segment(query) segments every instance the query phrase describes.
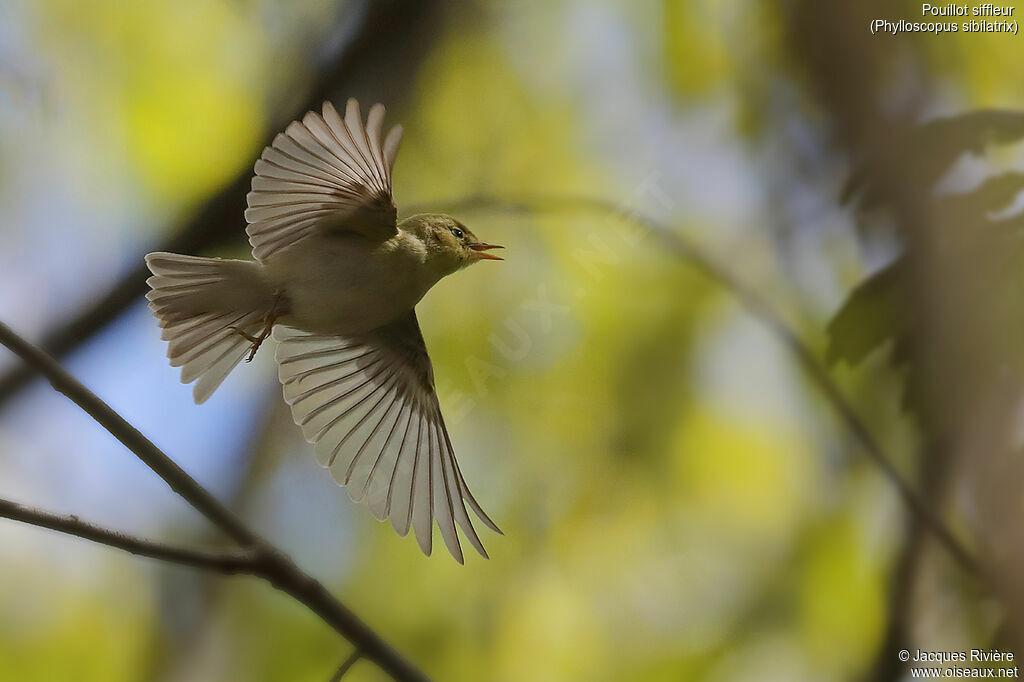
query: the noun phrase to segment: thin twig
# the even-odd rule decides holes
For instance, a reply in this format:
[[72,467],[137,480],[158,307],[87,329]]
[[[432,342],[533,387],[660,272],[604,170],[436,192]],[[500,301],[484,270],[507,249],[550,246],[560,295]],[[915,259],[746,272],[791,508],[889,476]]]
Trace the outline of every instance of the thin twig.
[[361,652],[357,649],[350,654],[334,673],[329,682],[339,682],[343,677],[358,660],[361,656]]
[[940,542],[963,568],[975,575],[982,575],[981,568],[973,556],[952,533],[943,521],[901,475],[884,449],[847,399],[812,350],[786,320],[784,315],[755,287],[735,275],[697,244],[665,223],[619,203],[596,197],[572,195],[555,195],[513,199],[479,196],[436,203],[450,210],[494,209],[517,212],[578,210],[597,211],[614,214],[643,227],[674,255],[685,261],[729,292],[778,339],[825,398],[844,426],[861,445],[865,452],[895,489],[908,508]]
[[61,515],[29,507],[0,498],[0,518],[5,518],[75,536],[141,556],[225,574],[252,573],[256,554],[249,550],[223,549],[197,549],[185,548],[141,538],[86,522],[73,515]]
[[[316,580],[300,570],[288,556],[251,530],[236,516],[117,413],[75,379],[46,354],[0,323],[0,344],[6,346],[47,378],[56,389],[68,397],[105,428],[146,464],[186,501],[250,552],[251,561],[240,564],[231,564],[234,573],[244,572],[262,579],[301,602],[357,647],[367,659],[371,660],[395,680],[423,681],[429,678],[404,658]],[[54,515],[39,517],[21,512],[18,520],[58,530],[82,530],[74,535],[128,551],[124,536],[86,524],[77,526],[64,524],[61,528],[54,528]],[[159,551],[181,558],[181,549],[166,547]]]

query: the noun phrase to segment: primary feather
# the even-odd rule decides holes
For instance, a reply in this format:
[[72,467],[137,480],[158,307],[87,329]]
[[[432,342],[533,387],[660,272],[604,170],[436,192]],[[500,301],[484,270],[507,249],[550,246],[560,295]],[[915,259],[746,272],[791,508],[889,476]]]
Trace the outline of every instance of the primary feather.
[[337,228],[361,232],[367,236],[385,239],[395,233],[397,213],[392,200],[392,167],[400,144],[402,128],[395,125],[382,144],[380,134],[385,110],[380,103],[370,108],[367,124],[363,125],[356,100],[349,99],[344,120],[329,102],[324,104],[322,115],[310,111],[301,121],[292,122],[265,150],[256,164],[252,190],[247,197],[247,231],[255,259],[265,261],[319,229]]
[[312,334],[282,326],[275,328],[280,381],[294,419],[314,448],[318,459],[347,490],[355,502],[365,501],[376,518],[389,519],[397,532],[404,536],[412,526],[422,550],[430,555],[432,519],[436,521],[448,549],[461,564],[463,557],[455,525],[459,525],[474,548],[483,556],[488,556],[465,508],[466,502],[486,525],[498,532],[498,528],[477,504],[459,470],[438,404],[430,362],[414,312],[374,333],[353,337]]

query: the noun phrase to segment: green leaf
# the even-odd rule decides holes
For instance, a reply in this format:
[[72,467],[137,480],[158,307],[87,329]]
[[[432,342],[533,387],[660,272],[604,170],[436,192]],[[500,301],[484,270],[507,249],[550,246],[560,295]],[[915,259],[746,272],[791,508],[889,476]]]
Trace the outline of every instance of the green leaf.
[[834,365],[843,360],[852,366],[860,363],[867,355],[906,328],[905,310],[901,304],[905,293],[902,261],[897,261],[868,278],[853,291],[827,326],[828,343],[826,355],[827,363]]
[[936,119],[907,128],[896,126],[884,136],[887,143],[878,154],[856,167],[841,192],[840,201],[844,204],[852,204],[859,199],[859,204],[862,209],[879,208],[884,202],[885,195],[875,183],[884,178],[886,167],[909,169],[916,184],[922,193],[930,192],[933,186],[961,156],[968,153],[980,155],[991,145],[1012,143],[1024,138],[1024,112],[1003,110],[978,110],[952,117]]

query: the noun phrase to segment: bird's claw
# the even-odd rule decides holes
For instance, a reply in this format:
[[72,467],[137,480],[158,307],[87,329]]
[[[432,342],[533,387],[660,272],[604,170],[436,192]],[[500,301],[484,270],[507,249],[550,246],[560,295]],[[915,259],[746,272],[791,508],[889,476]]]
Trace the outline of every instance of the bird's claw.
[[263,317],[263,328],[259,336],[253,336],[237,326],[229,326],[228,328],[251,343],[252,344],[244,361],[248,363],[252,362],[258,350],[262,344],[270,335],[278,316],[278,311],[282,295],[281,291],[275,293],[273,308]]
[[229,326],[228,328],[251,343],[254,344],[258,344],[262,342],[262,337],[256,337],[249,334],[242,329],[236,326]]
[[248,354],[244,361],[248,363],[253,360],[257,351],[269,334],[270,327],[265,327],[262,333],[258,337],[250,334],[238,327],[234,326],[230,326],[227,328],[242,337],[251,344]]

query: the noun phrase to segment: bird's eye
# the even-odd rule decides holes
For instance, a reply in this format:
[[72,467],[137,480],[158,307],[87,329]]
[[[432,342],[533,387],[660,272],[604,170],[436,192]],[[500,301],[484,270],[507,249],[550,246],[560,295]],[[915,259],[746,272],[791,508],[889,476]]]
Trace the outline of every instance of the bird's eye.
[[453,234],[457,239],[463,239],[464,235],[464,233],[461,229],[455,228],[451,230]]

